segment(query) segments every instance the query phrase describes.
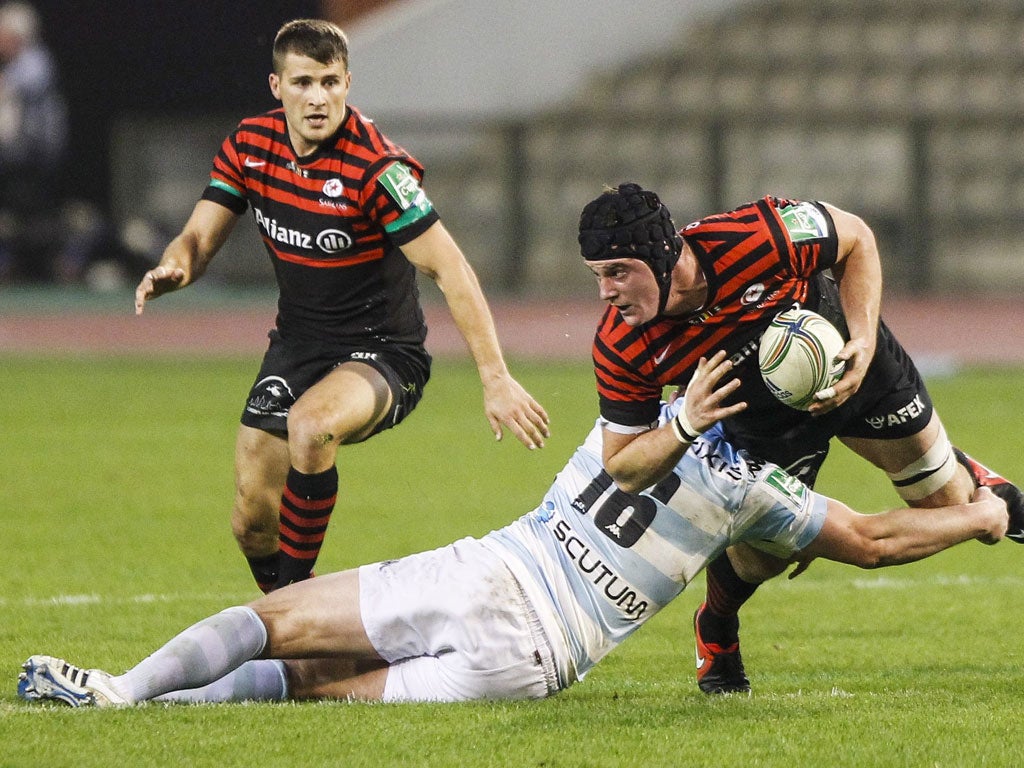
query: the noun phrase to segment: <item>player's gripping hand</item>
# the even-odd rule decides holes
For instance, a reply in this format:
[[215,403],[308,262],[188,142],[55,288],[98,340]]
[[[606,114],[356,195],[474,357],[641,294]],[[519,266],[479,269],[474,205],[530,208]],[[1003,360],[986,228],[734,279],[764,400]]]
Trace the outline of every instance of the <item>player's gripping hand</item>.
[[1008,527],[1009,519],[1006,509],[1006,503],[992,492],[990,488],[982,486],[976,489],[968,507],[978,509],[982,517],[982,524],[986,529],[984,534],[977,537],[978,541],[990,545],[997,543],[1005,536]]
[[135,291],[135,312],[137,316],[143,313],[145,302],[182,287],[185,279],[185,271],[180,268],[170,268],[162,266],[157,266],[145,274]]
[[496,439],[501,441],[503,433],[503,426],[511,431],[519,441],[531,450],[544,446],[544,439],[550,436],[548,413],[511,375],[507,374],[484,385],[484,406],[486,415]]
[[835,357],[846,362],[844,374],[836,384],[814,394],[814,401],[808,409],[811,416],[821,416],[839,407],[854,395],[859,390],[874,354],[873,345],[869,346],[861,339],[851,339]]

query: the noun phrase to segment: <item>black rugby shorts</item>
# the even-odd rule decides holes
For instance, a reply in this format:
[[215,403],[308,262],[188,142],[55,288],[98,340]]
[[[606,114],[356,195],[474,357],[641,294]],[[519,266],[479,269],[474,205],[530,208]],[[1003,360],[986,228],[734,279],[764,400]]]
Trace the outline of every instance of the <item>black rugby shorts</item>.
[[848,404],[852,407],[837,409],[846,412],[843,423],[836,432],[837,436],[876,439],[897,439],[911,436],[921,431],[929,423],[934,408],[926,387],[912,359],[885,324],[880,322],[875,358],[861,388]]
[[824,416],[815,417],[790,411],[776,411],[776,407],[787,408],[773,402],[769,407],[778,418],[771,419],[758,412],[748,412],[726,421],[723,426],[726,436],[735,446],[746,450],[756,458],[777,463],[811,487],[828,453],[830,440],[834,437],[849,437],[875,439],[900,439],[916,434],[927,426],[933,413],[933,405],[925,385],[912,359],[885,324],[880,322],[874,359],[858,392],[841,407]]
[[430,375],[431,357],[422,347],[399,345],[371,348],[351,346],[329,346],[313,343],[284,342],[276,330],[269,333],[270,342],[255,380],[249,392],[240,422],[249,427],[283,435],[287,435],[287,418],[289,409],[301,395],[340,364],[354,360],[370,365],[384,377],[392,393],[392,404],[388,413],[369,436],[393,427],[402,421],[417,405]]

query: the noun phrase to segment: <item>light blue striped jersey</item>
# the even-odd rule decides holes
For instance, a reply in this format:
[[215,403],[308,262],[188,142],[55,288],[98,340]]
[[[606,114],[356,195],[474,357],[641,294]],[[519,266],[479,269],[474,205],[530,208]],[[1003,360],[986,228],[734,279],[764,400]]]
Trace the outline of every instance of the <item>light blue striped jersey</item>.
[[826,514],[826,500],[772,464],[759,462],[728,444],[716,427],[694,443],[668,477],[643,494],[628,494],[618,489],[601,464],[601,428],[597,424],[553,483],[540,506],[503,529],[488,534],[482,541],[508,564],[534,606],[552,644],[563,686],[581,678],[594,664],[685,589],[690,580],[729,545],[743,540],[784,558],[807,546],[819,533]]

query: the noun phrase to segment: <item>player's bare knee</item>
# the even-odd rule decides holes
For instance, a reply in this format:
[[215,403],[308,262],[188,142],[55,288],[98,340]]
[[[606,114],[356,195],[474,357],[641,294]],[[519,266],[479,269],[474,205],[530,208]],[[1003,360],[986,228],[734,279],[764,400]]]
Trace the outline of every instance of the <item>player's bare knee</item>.
[[746,582],[754,584],[761,583],[777,576],[786,570],[791,562],[769,555],[746,545],[739,545],[730,548],[727,553],[734,570],[739,578]]
[[300,471],[309,472],[320,471],[322,464],[334,462],[337,449],[346,436],[322,414],[292,414],[288,417],[288,447],[291,464]]
[[301,400],[290,409],[287,419],[289,449],[293,450],[295,445],[307,443],[319,439],[325,434],[333,438],[333,431],[329,424],[328,414],[321,407],[305,407]]
[[289,450],[294,462],[294,456],[299,455],[320,452],[326,450],[335,450],[341,441],[341,437],[336,430],[330,428],[326,423],[308,423],[294,428],[290,428],[289,439]]
[[285,673],[289,698],[293,700],[307,700],[317,698],[316,692],[316,677],[309,668],[309,660],[299,659],[284,660]]

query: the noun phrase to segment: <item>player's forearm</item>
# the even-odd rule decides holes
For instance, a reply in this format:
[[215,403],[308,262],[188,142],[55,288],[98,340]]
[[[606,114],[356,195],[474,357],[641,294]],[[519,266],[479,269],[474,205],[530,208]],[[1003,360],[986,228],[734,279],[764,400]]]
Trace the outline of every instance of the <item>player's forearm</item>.
[[167,273],[179,269],[185,278],[176,285],[177,289],[195,281],[204,273],[210,262],[226,241],[240,216],[217,203],[206,200],[199,200],[181,232],[169,243],[162,256],[158,267],[164,267]]
[[198,279],[205,271],[212,258],[213,253],[205,254],[197,237],[188,232],[182,232],[170,242],[163,253],[158,266],[171,270],[181,269],[185,275],[179,287],[183,287]]
[[444,295],[455,324],[466,343],[475,362],[482,381],[486,384],[491,381],[508,375],[508,369],[502,354],[493,318],[477,279],[468,264],[464,263],[461,269],[455,269],[444,275],[438,275],[437,282]]
[[434,280],[443,294],[457,328],[468,346],[484,384],[508,376],[508,370],[502,355],[492,315],[475,273],[454,240],[440,222],[435,222],[428,230],[402,247],[403,253],[417,269]]
[[669,474],[682,457],[690,445],[681,443],[673,432],[670,425],[666,425],[641,434],[613,454],[604,456],[604,466],[620,488],[629,493],[639,492],[657,483]]
[[744,401],[723,405],[740,386],[740,380],[734,377],[722,385],[723,380],[734,368],[723,349],[708,358],[701,358],[687,387],[685,401],[675,401],[680,405],[667,423],[657,428],[635,435],[620,434],[606,427],[603,433],[602,459],[605,467],[622,489],[628,492],[637,492],[659,481],[669,473],[697,438],[717,422],[731,417],[745,410],[748,404]]

